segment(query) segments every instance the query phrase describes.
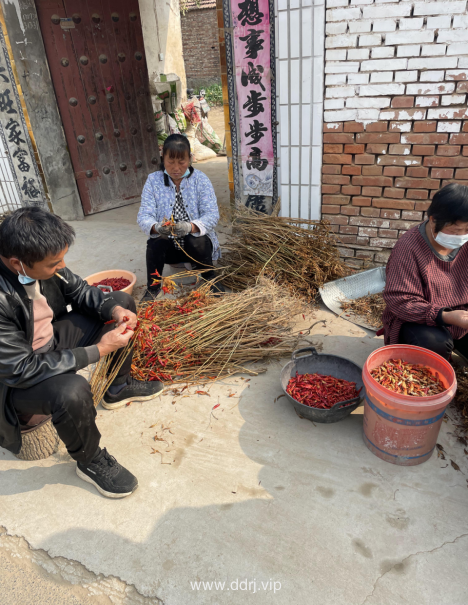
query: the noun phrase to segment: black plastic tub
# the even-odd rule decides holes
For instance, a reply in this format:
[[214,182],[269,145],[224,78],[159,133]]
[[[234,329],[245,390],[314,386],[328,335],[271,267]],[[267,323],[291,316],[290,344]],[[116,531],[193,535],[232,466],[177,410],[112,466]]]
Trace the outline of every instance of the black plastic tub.
[[[314,422],[323,423],[333,423],[344,419],[362,403],[365,391],[362,379],[362,369],[356,364],[348,359],[338,356],[318,353],[314,347],[306,347],[295,351],[292,355],[291,361],[283,367],[281,374],[281,385],[284,393],[299,415]],[[286,390],[289,380],[296,376],[296,372],[300,374],[310,374],[317,373],[356,383],[357,390],[362,389],[359,396],[350,400],[336,403],[332,408],[326,410],[310,407],[299,402],[289,395]],[[301,356],[297,355],[301,353],[309,353]]]

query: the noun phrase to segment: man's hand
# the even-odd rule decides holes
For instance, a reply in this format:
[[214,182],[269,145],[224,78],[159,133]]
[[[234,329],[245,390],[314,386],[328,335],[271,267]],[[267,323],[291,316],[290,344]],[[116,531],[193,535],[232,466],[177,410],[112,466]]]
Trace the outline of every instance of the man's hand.
[[192,223],[187,221],[180,221],[174,225],[174,234],[178,237],[184,237],[192,232]]
[[453,311],[442,312],[442,320],[447,324],[457,326],[464,329],[468,329],[468,311],[460,310]]
[[125,333],[124,333],[130,324],[125,323],[103,335],[100,341],[97,345],[101,357],[102,357],[119,349],[126,346],[133,334],[133,330],[129,330]]
[[120,327],[123,323],[127,323],[130,328],[135,329],[137,322],[137,315],[129,310],[127,310],[120,306],[116,306],[113,310],[112,315],[112,319],[116,320],[116,327]]

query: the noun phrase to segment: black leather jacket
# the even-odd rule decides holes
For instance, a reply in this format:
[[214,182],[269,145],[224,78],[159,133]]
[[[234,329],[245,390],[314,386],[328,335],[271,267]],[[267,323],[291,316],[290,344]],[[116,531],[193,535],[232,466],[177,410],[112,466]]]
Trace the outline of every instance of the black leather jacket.
[[[21,445],[21,434],[16,412],[9,402],[8,392],[10,388],[27,389],[53,376],[72,371],[78,371],[88,365],[88,357],[84,348],[67,349],[59,351],[52,351],[42,354],[34,354],[32,347],[34,325],[33,304],[17,277],[0,261],[0,445],[15,454],[19,452]],[[73,309],[84,314],[107,321],[111,319],[112,311],[116,304],[112,296],[103,294],[99,289],[88,285],[85,281],[66,268],[60,271],[69,283],[67,284],[55,276],[45,281],[40,282],[41,291],[54,313],[54,320],[67,313],[67,305],[71,304]]]

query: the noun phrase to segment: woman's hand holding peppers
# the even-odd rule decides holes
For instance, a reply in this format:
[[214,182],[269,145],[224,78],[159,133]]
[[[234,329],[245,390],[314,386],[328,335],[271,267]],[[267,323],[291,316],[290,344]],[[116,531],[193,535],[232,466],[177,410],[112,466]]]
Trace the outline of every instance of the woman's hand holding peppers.
[[179,221],[181,222],[177,222],[174,226],[174,235],[177,237],[184,237],[192,232],[193,228],[193,226],[191,222],[185,221]]
[[157,233],[163,237],[167,238],[172,233],[171,228],[171,223],[167,224],[162,222],[158,222],[160,223],[155,223],[152,228],[152,232]]

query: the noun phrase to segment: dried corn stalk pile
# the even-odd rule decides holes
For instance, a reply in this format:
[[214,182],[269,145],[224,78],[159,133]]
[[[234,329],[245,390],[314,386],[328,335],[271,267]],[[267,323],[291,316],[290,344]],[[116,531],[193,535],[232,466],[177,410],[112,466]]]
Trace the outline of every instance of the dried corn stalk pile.
[[144,304],[139,307],[139,327],[136,334],[132,371],[134,377],[141,380],[160,380],[164,382],[197,383],[201,380],[222,378],[238,372],[256,374],[260,371],[247,367],[250,363],[286,355],[296,348],[301,334],[292,330],[294,316],[304,311],[302,302],[286,293],[282,288],[265,279],[260,279],[258,285],[242,292],[215,296],[210,293],[208,285],[173,300],[166,298]]
[[223,283],[234,291],[241,291],[254,285],[259,275],[263,273],[288,290],[291,294],[304,296],[309,301],[314,299],[319,288],[326,282],[335,280],[349,274],[350,270],[339,257],[336,237],[325,222],[270,216],[245,209],[236,210],[233,225],[233,234],[228,246],[223,247],[227,251],[223,257],[225,272]]
[[382,316],[386,306],[381,292],[376,294],[368,295],[352,300],[345,300],[341,302],[341,306],[344,311],[350,312],[362,318],[370,325],[377,329],[382,328]]

